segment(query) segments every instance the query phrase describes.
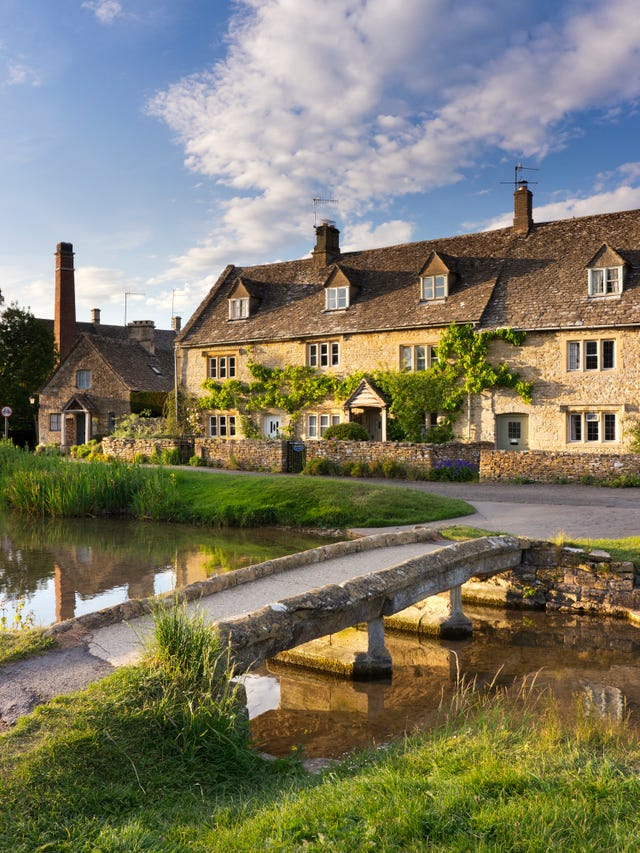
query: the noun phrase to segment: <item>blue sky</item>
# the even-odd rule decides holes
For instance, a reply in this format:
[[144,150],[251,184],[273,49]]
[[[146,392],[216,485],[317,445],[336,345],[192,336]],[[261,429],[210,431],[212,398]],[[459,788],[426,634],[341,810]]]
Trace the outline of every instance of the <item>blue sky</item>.
[[314,245],[314,196],[337,198],[337,204],[318,207],[318,215],[337,221],[343,248],[356,249],[475,231],[511,223],[514,165],[525,164],[533,192],[536,221],[640,207],[640,18],[636,0],[216,0],[0,0],[0,155],[2,164],[0,286],[6,304],[15,301],[42,317],[53,317],[53,255],[60,240],[75,244],[77,319],[88,320],[93,307],[101,308],[103,322],[123,323],[127,292],[127,320],[150,319],[168,329],[172,310],[186,321],[225,266],[304,257]]

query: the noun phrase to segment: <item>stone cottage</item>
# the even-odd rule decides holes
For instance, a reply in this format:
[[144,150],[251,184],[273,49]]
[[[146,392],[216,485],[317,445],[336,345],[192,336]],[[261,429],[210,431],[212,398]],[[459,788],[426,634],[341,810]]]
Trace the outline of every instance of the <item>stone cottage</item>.
[[[451,324],[471,324],[476,331],[509,327],[527,332],[522,348],[496,342],[491,353],[492,360],[504,359],[534,386],[532,404],[526,404],[510,389],[495,389],[472,398],[454,427],[462,440],[494,442],[498,449],[566,450],[620,452],[630,425],[638,415],[640,380],[640,210],[540,223],[534,222],[531,190],[523,180],[515,187],[513,226],[498,230],[360,251],[341,252],[338,229],[329,221],[316,226],[316,243],[309,257],[300,260],[247,267],[228,265],[178,338],[179,381],[192,393],[203,395],[202,384],[207,378],[223,383],[236,379],[250,382],[249,361],[271,367],[306,365],[321,373],[331,372],[343,377],[358,371],[391,370],[424,371],[434,363],[439,336]],[[305,440],[319,439],[329,425],[354,417],[366,425],[372,439],[385,440],[386,401],[368,383],[345,404],[329,398],[305,411],[298,422],[298,436]],[[238,410],[207,411],[204,425],[206,436],[229,438],[242,436]],[[259,413],[261,432],[276,437],[288,423],[286,412],[273,408]],[[439,413],[428,414],[433,423]]]
[[112,433],[118,418],[126,414],[148,410],[160,415],[166,394],[174,390],[174,341],[180,318],[175,318],[175,330],[157,330],[153,321],[134,321],[125,327],[101,324],[99,309],[93,309],[91,323],[76,322],[73,248],[70,243],[59,243],[56,252],[56,284],[54,332],[60,359],[59,364],[45,386],[39,391],[39,440],[41,444],[57,444],[63,448],[84,443],[96,436]]

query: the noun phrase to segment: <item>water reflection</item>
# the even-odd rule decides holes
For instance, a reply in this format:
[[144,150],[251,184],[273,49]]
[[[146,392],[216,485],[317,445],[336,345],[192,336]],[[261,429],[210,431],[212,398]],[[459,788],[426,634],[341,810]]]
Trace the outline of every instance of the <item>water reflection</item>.
[[574,716],[578,700],[590,712],[619,719],[628,714],[632,724],[640,724],[640,629],[626,622],[556,614],[509,612],[464,607],[474,624],[474,638],[453,642],[388,634],[386,641],[394,662],[392,682],[359,684],[282,667],[272,660],[262,672],[268,680],[248,684],[253,736],[260,747],[271,754],[284,755],[300,745],[308,757],[337,757],[352,749],[388,742],[418,728],[423,729],[435,725],[441,703],[451,699],[459,674],[480,684],[510,686],[535,677],[536,687],[548,688],[555,696],[564,715]]
[[36,624],[46,625],[119,603],[128,599],[148,597],[199,581],[216,574],[323,544],[327,538],[274,529],[216,530],[200,527],[104,519],[35,520],[12,514],[0,515],[0,602],[4,601],[7,619],[12,622],[17,602],[24,602],[24,611],[33,613]]

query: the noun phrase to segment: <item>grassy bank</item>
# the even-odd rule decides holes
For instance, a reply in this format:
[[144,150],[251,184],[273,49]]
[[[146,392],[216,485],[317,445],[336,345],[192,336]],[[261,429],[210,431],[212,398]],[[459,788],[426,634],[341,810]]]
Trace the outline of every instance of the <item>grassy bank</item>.
[[531,689],[479,695],[462,688],[434,731],[406,739],[388,748],[354,756],[314,777],[304,772],[296,759],[268,762],[250,749],[247,725],[219,648],[197,624],[194,630],[179,619],[164,625],[160,653],[151,654],[143,666],[121,671],[83,693],[45,706],[0,738],[0,849],[14,851],[100,851],[104,853],[296,850],[587,851],[637,850],[640,742],[627,726],[590,718],[579,708],[575,723],[562,725],[552,704]]
[[139,519],[240,527],[267,525],[330,528],[383,526],[421,523],[469,514],[473,509],[464,501],[424,493],[407,488],[330,480],[313,480],[297,476],[253,476],[160,468],[149,468],[115,462],[76,463],[52,456],[33,456],[5,444],[0,447],[0,493],[5,504],[13,510],[33,515],[59,517],[125,514]]

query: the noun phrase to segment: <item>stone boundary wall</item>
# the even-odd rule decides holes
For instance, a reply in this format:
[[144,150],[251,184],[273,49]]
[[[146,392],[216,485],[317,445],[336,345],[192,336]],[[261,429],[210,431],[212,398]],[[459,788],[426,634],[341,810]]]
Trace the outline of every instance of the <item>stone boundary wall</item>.
[[346,441],[332,440],[310,441],[306,443],[306,462],[316,458],[326,459],[338,464],[359,462],[368,464],[394,461],[422,471],[428,471],[441,462],[459,460],[469,465],[480,466],[481,449],[487,449],[493,445],[489,443],[469,443],[453,442],[442,444],[426,444],[398,442]]
[[108,456],[124,461],[132,462],[139,454],[148,457],[155,453],[161,454],[163,450],[172,450],[177,448],[180,452],[181,460],[186,463],[193,454],[194,443],[192,437],[176,438],[126,438],[104,437],[102,441],[103,452]]
[[265,471],[276,473],[283,472],[286,468],[287,441],[260,439],[227,440],[223,439],[196,437],[194,441],[194,453],[208,466],[230,469]]
[[480,480],[489,481],[501,481],[527,480],[539,482],[555,482],[559,481],[578,482],[587,477],[596,480],[606,480],[625,474],[640,476],[640,454],[582,453],[563,451],[512,451],[483,449],[480,454]]
[[548,542],[532,542],[524,551],[520,567],[488,580],[474,579],[463,586],[463,602],[507,608],[536,609],[577,613],[587,613],[628,619],[640,623],[640,589],[636,587],[633,562],[615,562],[607,552],[597,550],[590,553],[582,549],[556,546]]

